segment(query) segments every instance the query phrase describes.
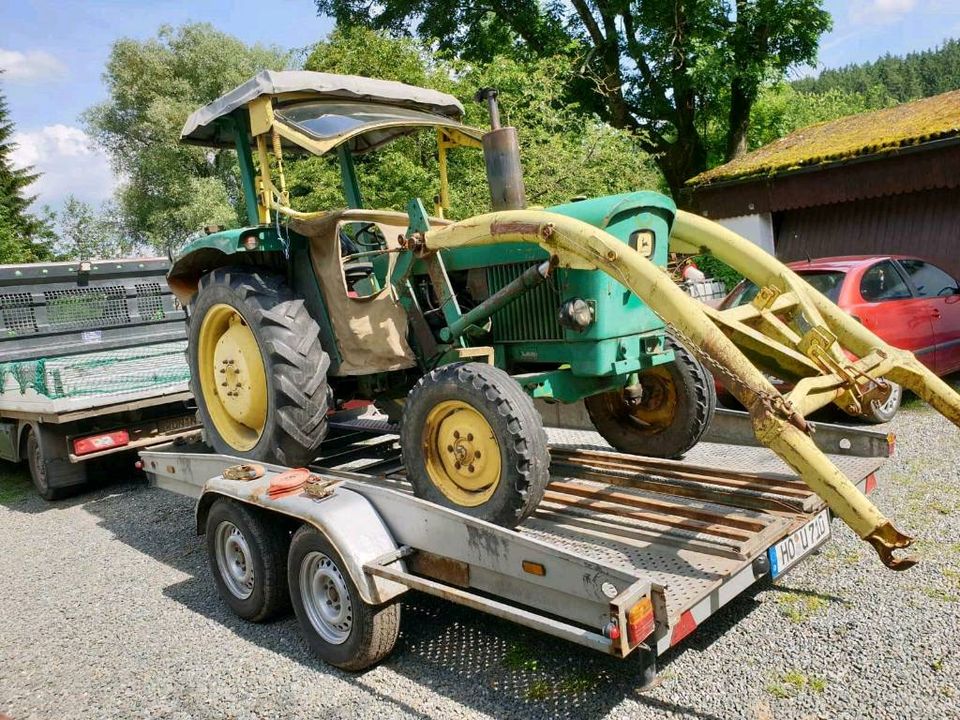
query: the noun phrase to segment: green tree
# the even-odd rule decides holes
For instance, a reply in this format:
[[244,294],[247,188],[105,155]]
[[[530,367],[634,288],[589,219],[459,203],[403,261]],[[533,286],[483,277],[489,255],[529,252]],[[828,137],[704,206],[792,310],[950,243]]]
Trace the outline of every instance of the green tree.
[[57,237],[54,247],[58,259],[69,260],[112,259],[142,254],[147,249],[137,245],[125,232],[115,207],[108,203],[98,209],[70,194],[66,200],[62,209],[55,214]]
[[[574,69],[568,56],[525,58],[498,56],[490,63],[467,63],[432,53],[428,47],[410,38],[391,38],[362,27],[336,29],[326,41],[316,45],[304,64],[310,70],[380,77],[438,89],[457,95],[466,108],[466,123],[482,127],[487,125],[486,108],[472,99],[478,87],[496,86],[501,89],[501,112],[505,121],[518,127],[529,203],[548,206],[580,195],[598,196],[642,188],[659,189],[663,184],[654,164],[631,133],[611,127],[566,99],[566,80]],[[427,132],[398,140],[382,150],[358,159],[357,165],[366,204],[377,207],[403,209],[411,196],[431,200],[439,188],[435,139]],[[451,190],[451,217],[464,217],[489,210],[489,198],[481,152],[462,148],[451,153],[449,167]],[[343,204],[336,167],[325,157],[288,163],[287,170],[291,193],[303,207],[316,210]]]
[[789,84],[782,83],[762,89],[753,109],[748,137],[749,150],[756,149],[801,128],[817,123],[888,107],[898,104],[882,85],[875,85],[862,92],[851,92],[835,88],[822,92],[811,92],[799,91]]
[[950,38],[937,47],[900,56],[886,54],[874,61],[825,70],[816,77],[804,78],[790,84],[800,92],[822,94],[833,90],[850,94],[865,93],[878,86],[898,103],[935,95],[960,88],[960,40]]
[[50,229],[48,224],[27,209],[36,197],[28,194],[28,187],[40,176],[30,168],[15,168],[10,159],[14,146],[12,139],[15,129],[13,122],[9,118],[9,110],[4,95],[0,92],[0,263],[20,263],[41,261],[50,257],[49,249],[45,243],[49,238]]
[[290,53],[258,45],[250,46],[205,24],[190,24],[175,28],[162,26],[155,38],[144,41],[123,38],[114,44],[104,75],[110,99],[84,114],[88,131],[107,152],[117,173],[126,179],[116,196],[121,222],[130,229],[131,240],[161,250],[170,244],[178,244],[208,223],[233,226],[242,220],[243,204],[235,153],[179,144],[179,134],[188,115],[264,69],[281,69],[289,63]]
[[745,151],[752,107],[764,82],[781,77],[789,67],[814,59],[820,37],[832,24],[820,0],[678,0],[672,3],[619,0],[572,0],[568,3],[533,0],[386,0],[377,4],[362,0],[315,0],[319,12],[332,15],[344,24],[362,23],[402,35],[412,28],[425,40],[435,39],[438,47],[469,60],[490,62],[500,49],[544,58],[566,53],[579,57],[579,75],[591,83],[577,86],[577,98],[584,109],[603,108],[603,118],[615,127],[636,132],[641,148],[654,155],[674,195],[687,179],[707,168],[709,152],[705,130],[710,122],[724,125],[722,156],[727,160]]

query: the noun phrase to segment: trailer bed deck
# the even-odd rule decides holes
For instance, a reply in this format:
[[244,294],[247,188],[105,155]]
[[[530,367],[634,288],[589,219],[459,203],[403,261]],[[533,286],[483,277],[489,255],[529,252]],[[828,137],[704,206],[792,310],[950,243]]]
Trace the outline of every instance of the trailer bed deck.
[[[638,457],[613,452],[594,431],[547,428],[552,457],[551,480],[539,508],[517,530],[518,534],[663,588],[664,609],[655,636],[657,654],[676,644],[716,611],[770,571],[768,550],[822,512],[826,506],[782,461],[766,448],[701,442],[681,461]],[[396,428],[382,419],[350,415],[331,419],[331,429],[311,470],[345,482],[346,487],[367,497],[391,528],[399,545],[427,550],[421,529],[390,516],[400,517],[395,498],[413,495],[405,476]],[[156,485],[198,498],[206,481],[240,459],[217,455],[204,446],[158,448],[141,454]],[[886,458],[834,455],[830,458],[861,490]],[[391,572],[379,565],[366,570],[376,575]],[[875,433],[868,430],[851,430],[856,433]],[[870,441],[885,446],[878,437]],[[417,580],[408,576],[412,588]]]
[[[638,576],[645,576],[664,587],[670,631],[657,636],[658,653],[679,642],[701,622],[758,579],[753,563],[766,557],[767,549],[822,511],[826,505],[777,456],[766,448],[710,443],[697,444],[682,461],[642,458],[613,452],[596,432],[547,428],[552,457],[551,480],[545,496],[534,515],[517,528],[520,533]],[[413,493],[405,478],[395,429],[383,421],[355,420],[335,424],[313,468],[321,472],[348,472],[353,480],[406,493]],[[867,478],[878,470],[884,458],[834,455],[830,458],[862,490]]]

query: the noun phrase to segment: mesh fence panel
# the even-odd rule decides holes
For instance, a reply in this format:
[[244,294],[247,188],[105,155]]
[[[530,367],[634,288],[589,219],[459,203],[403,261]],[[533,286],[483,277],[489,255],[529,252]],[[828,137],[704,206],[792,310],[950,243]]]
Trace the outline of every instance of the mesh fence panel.
[[12,392],[19,388],[20,393],[32,391],[52,399],[86,397],[94,395],[119,395],[146,389],[161,391],[168,387],[183,384],[190,378],[185,355],[186,341],[182,341],[71,356],[0,363],[0,394]]

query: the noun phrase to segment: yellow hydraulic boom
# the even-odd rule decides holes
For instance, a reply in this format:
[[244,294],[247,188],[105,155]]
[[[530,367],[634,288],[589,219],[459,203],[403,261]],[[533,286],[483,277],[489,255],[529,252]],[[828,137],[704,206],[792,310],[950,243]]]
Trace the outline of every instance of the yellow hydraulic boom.
[[[574,218],[538,210],[512,210],[486,214],[430,231],[414,238],[423,253],[449,248],[510,242],[536,243],[550,253],[561,267],[602,270],[636,294],[666,323],[670,332],[691,351],[696,352],[749,412],[757,439],[781,456],[848,526],[874,547],[887,567],[903,570],[917,562],[913,556],[897,557],[893,551],[908,547],[913,540],[899,531],[814,444],[805,416],[818,408],[834,402],[850,412],[857,412],[863,403],[882,398],[890,391],[885,377],[914,391],[956,425],[960,426],[960,397],[908,352],[889,346],[826,299],[793,272],[748,241],[710,221],[680,210],[674,223],[670,241],[670,251],[689,254],[711,253],[753,281],[761,288],[753,305],[720,312],[706,307],[683,292],[663,269],[606,232]],[[763,371],[797,379],[793,389],[784,396],[775,388]]]

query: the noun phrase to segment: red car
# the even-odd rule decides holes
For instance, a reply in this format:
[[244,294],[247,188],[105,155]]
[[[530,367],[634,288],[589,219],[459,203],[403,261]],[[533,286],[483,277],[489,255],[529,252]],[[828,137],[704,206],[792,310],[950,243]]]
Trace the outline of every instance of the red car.
[[[911,351],[926,365],[941,376],[960,371],[960,283],[946,271],[928,261],[913,257],[888,255],[884,256],[843,256],[788,263],[789,267],[873,332],[891,344]],[[873,422],[887,422],[894,416],[901,402],[902,392],[897,385],[886,404],[873,403],[864,413],[863,418]],[[750,302],[757,293],[757,286],[744,280],[721,303],[720,308],[725,309]]]

